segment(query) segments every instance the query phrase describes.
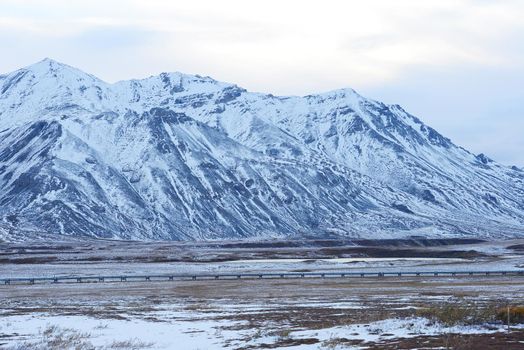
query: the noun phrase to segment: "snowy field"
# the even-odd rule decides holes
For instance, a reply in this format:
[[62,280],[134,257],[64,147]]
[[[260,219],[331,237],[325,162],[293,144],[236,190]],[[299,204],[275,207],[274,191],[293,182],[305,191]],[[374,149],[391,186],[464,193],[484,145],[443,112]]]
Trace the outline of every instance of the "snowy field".
[[[264,333],[257,329],[244,330],[241,324],[225,321],[211,321],[205,318],[198,320],[194,319],[195,315],[186,315],[174,313],[165,315],[166,320],[153,322],[139,319],[129,320],[101,320],[76,316],[57,316],[37,315],[8,318],[4,331],[18,334],[8,341],[7,348],[46,348],[59,338],[60,346],[70,346],[78,348],[111,349],[163,349],[264,348],[271,347],[299,349],[322,349],[343,348],[364,349],[370,346],[400,338],[406,339],[424,336],[440,336],[444,334],[463,334],[472,335],[502,333],[506,330],[501,326],[455,326],[449,327],[434,323],[424,318],[394,318],[373,322],[310,330],[294,330]],[[512,330],[521,330],[520,326]]]
[[438,349],[450,335],[467,335],[499,337],[524,337],[520,326],[513,325],[512,333],[506,333],[504,324],[495,320],[484,320],[477,324],[446,324],[419,312],[424,309],[441,305],[453,305],[457,307],[482,307],[491,303],[502,305],[524,299],[523,282],[501,277],[477,278],[445,279],[366,279],[350,282],[341,279],[331,280],[210,281],[203,284],[188,281],[176,282],[127,283],[46,285],[4,287],[0,289],[2,303],[1,307],[0,338],[4,349],[53,349],[66,348],[77,349],[251,349],[280,348],[284,349],[387,348],[401,341],[431,341]]
[[[513,322],[509,333],[497,312],[507,305],[519,305],[524,299],[524,277],[513,276],[457,277],[393,277],[344,279],[191,281],[39,284],[0,286],[0,349],[346,349],[443,349],[448,348],[481,349],[524,349],[524,328]],[[260,252],[235,252],[237,259],[232,261],[195,261],[209,255],[218,256],[223,253],[196,250],[184,247],[185,261],[143,261],[142,256],[167,247],[154,245],[136,250],[101,249],[76,247],[77,254],[71,254],[49,247],[4,247],[3,254],[11,262],[0,264],[0,277],[11,276],[102,274],[115,271],[128,273],[189,271],[193,272],[264,271],[360,271],[385,270],[519,269],[524,263],[520,250],[512,248],[521,241],[450,247],[438,247],[439,251],[459,251],[471,252],[461,258],[454,253],[437,257],[383,257],[304,257],[301,251],[295,259],[281,252],[284,257],[262,259]],[[447,309],[455,310],[451,319],[446,316]],[[49,259],[55,254],[58,260]],[[483,253],[476,256],[471,251]]]

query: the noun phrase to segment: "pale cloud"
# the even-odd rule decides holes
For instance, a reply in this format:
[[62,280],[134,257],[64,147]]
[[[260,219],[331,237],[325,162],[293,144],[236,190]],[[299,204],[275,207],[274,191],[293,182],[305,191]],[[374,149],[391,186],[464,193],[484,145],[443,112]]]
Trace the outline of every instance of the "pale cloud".
[[[522,58],[497,49],[500,40],[522,30],[521,16],[524,6],[516,2],[427,0],[423,1],[336,1],[255,1],[225,0],[220,2],[196,0],[188,2],[153,0],[146,1],[116,0],[111,2],[96,0],[85,2],[78,1],[6,0],[0,6],[8,8],[0,19],[0,27],[19,32],[28,31],[53,38],[78,36],[79,43],[87,32],[104,31],[110,36],[112,31],[129,31],[129,37],[135,32],[153,33],[164,38],[160,45],[165,53],[162,67],[179,62],[168,59],[176,55],[214,57],[226,60],[209,66],[197,59],[182,60],[183,66],[170,69],[197,71],[212,68],[211,74],[227,77],[235,66],[251,63],[249,70],[254,73],[258,64],[267,62],[285,77],[290,65],[303,70],[326,70],[326,66],[338,70],[341,80],[360,86],[376,85],[398,77],[405,69],[414,64],[440,65],[477,64],[493,65],[514,64]],[[327,85],[321,82],[319,86],[309,82],[297,89],[274,87],[279,93],[302,93]],[[269,87],[263,80],[264,74],[257,76],[256,71],[254,76],[245,80],[245,84],[256,89]],[[130,73],[113,70],[106,79],[115,80],[126,78]],[[125,42],[133,39],[120,36]]]
[[[61,0],[0,0],[0,40],[11,49],[0,60],[0,71],[6,72],[48,56],[79,67],[109,81],[146,76],[164,71],[179,71],[213,76],[217,79],[237,83],[251,90],[283,94],[305,94],[349,86],[366,93],[369,97],[403,103],[408,110],[412,107],[421,118],[453,137],[456,142],[474,150],[493,151],[499,158],[524,165],[521,149],[510,149],[522,145],[514,132],[507,131],[508,138],[516,141],[504,149],[493,142],[482,141],[486,128],[481,127],[478,118],[487,118],[486,122],[504,138],[503,126],[521,122],[524,109],[514,101],[511,113],[501,105],[488,105],[502,102],[491,96],[504,96],[509,89],[521,99],[523,95],[519,83],[523,79],[524,39],[524,2],[519,0],[492,1],[488,0],[327,0],[322,2],[310,0],[221,1],[203,0],[181,1],[155,0],[99,0],[83,1]],[[477,104],[479,85],[494,86],[479,108],[465,108]],[[476,121],[469,134],[456,121],[462,120],[464,125]],[[501,121],[489,120],[487,111],[493,111]],[[454,93],[442,94],[441,90],[447,88]],[[448,104],[437,96],[450,99]],[[505,74],[498,74],[502,66]]]

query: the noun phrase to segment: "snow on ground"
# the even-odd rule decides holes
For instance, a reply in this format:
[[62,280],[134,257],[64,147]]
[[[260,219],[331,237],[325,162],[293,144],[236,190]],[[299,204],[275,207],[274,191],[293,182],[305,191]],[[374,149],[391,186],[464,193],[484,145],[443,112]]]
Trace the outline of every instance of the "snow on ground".
[[298,332],[291,334],[296,337],[315,337],[322,341],[327,341],[335,337],[340,338],[355,339],[362,340],[366,342],[375,342],[388,339],[403,338],[410,338],[425,335],[436,335],[449,333],[458,334],[470,334],[491,333],[505,331],[502,326],[495,327],[477,326],[459,326],[447,327],[424,318],[420,317],[415,318],[395,319],[387,319],[366,324],[355,324],[342,327],[336,327],[318,330],[310,330]]
[[29,316],[17,316],[4,318],[1,330],[4,334],[20,334],[9,341],[10,345],[19,344],[25,342],[38,343],[38,338],[41,338],[43,333],[52,326],[57,326],[62,329],[70,329],[79,334],[88,333],[87,340],[95,346],[100,347],[117,342],[128,342],[141,343],[145,348],[145,344],[153,344],[152,349],[201,349],[219,347],[221,340],[215,333],[213,322],[201,320],[193,323],[175,321],[169,322],[159,322],[136,319],[130,320],[100,320],[95,318],[76,316],[53,316],[33,314]]
[[319,340],[314,344],[301,344],[291,347],[295,349],[319,349],[319,344],[333,342],[334,339],[341,338],[366,342],[375,342],[398,338],[409,338],[426,335],[436,335],[449,333],[458,334],[468,334],[491,333],[503,331],[503,326],[459,326],[447,327],[422,318],[387,319],[366,324],[354,324],[315,330],[286,331],[276,336],[270,336],[257,329],[235,330],[236,321],[226,320],[211,320],[207,318],[197,318],[187,313],[164,314],[162,318],[153,320],[137,319],[126,320],[112,319],[101,319],[77,316],[53,316],[42,314],[4,317],[0,329],[0,334],[7,335],[7,349],[25,343],[34,346],[41,345],[56,335],[65,334],[76,334],[86,343],[98,348],[118,347],[118,344],[132,344],[139,348],[164,349],[204,349],[235,348],[239,346],[251,346],[276,343],[283,338],[297,340],[311,338]]

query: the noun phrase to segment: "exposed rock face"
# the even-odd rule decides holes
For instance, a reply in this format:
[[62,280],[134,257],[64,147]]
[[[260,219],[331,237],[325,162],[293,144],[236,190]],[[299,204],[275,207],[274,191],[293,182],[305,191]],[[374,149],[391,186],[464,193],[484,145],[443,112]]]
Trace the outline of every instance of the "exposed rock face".
[[307,235],[321,237],[336,235],[378,238],[414,235],[439,236],[443,235],[512,236],[524,234],[524,171],[501,165],[482,154],[476,156],[461,148],[396,105],[387,105],[367,99],[348,89],[301,97],[281,97],[251,93],[235,85],[218,82],[210,78],[166,72],[146,79],[109,84],[69,66],[47,59],[34,65],[0,77],[0,235],[7,239],[45,233],[133,239],[200,239]]

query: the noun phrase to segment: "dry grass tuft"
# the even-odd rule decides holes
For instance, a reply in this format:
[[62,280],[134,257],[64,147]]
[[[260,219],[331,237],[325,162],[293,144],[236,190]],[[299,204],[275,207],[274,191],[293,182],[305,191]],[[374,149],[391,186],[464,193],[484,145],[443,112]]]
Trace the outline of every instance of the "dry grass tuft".
[[[524,306],[510,306],[509,309],[509,319],[511,324],[520,323],[524,323]],[[504,323],[506,323],[508,319],[508,308],[506,307],[504,308],[499,308],[497,312],[497,319],[503,322]]]
[[141,341],[138,339],[128,339],[130,340],[120,341],[115,341],[108,345],[106,349],[133,350],[138,350],[150,348],[154,346],[154,343],[148,343]]
[[419,309],[416,313],[416,316],[428,318],[431,321],[440,323],[446,326],[467,325],[479,325],[489,323],[493,323],[498,321],[497,312],[500,308],[500,305],[495,303],[491,304],[480,304],[462,300],[446,303]]
[[96,348],[88,341],[90,334],[88,333],[83,333],[73,329],[67,328],[62,328],[55,325],[48,325],[47,327],[39,332],[37,339],[31,341],[27,341],[10,348],[13,350],[27,350],[31,349],[54,350],[74,349],[75,350],[92,350]]

